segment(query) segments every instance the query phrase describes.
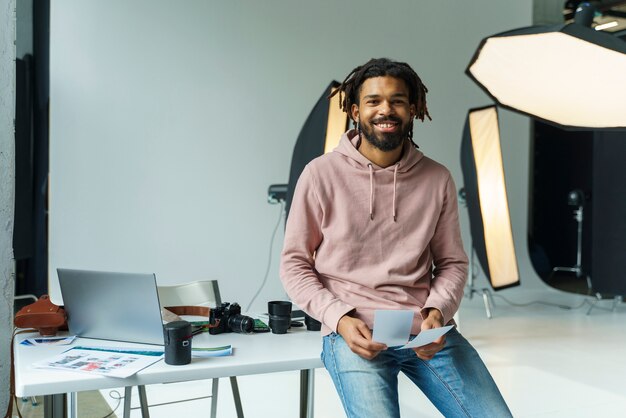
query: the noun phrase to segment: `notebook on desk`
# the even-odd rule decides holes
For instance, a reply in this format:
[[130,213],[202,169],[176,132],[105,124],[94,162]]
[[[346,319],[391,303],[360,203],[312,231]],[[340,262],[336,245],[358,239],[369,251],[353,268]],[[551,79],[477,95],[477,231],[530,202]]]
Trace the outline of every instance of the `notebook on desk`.
[[67,317],[70,334],[81,337],[139,343],[164,345],[162,320],[156,284],[155,274],[121,273],[65,269],[57,269],[61,292]]

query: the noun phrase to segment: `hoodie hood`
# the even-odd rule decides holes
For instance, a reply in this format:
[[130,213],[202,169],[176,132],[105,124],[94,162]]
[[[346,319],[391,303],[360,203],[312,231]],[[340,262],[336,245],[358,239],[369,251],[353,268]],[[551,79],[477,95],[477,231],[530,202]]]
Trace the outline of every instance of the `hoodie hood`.
[[403,151],[400,160],[388,167],[383,168],[373,163],[359,152],[358,148],[362,139],[355,129],[351,129],[342,135],[339,145],[333,151],[345,156],[348,160],[349,164],[358,169],[369,170],[370,189],[369,204],[369,216],[370,220],[374,221],[375,178],[375,171],[388,171],[393,172],[393,193],[391,201],[393,221],[396,222],[397,218],[396,206],[397,202],[396,194],[397,188],[397,179],[398,173],[405,173],[412,169],[423,157],[423,153],[415,148],[409,141],[405,141],[403,145]]
[[373,171],[384,170],[392,171],[397,170],[398,173],[403,173],[408,171],[420,161],[423,157],[423,153],[415,148],[408,140],[404,142],[402,155],[399,161],[388,167],[384,168],[375,164],[370,161],[358,151],[358,147],[362,139],[355,129],[351,129],[344,133],[341,138],[339,144],[333,151],[348,157],[350,164],[356,167],[367,171],[371,165]]

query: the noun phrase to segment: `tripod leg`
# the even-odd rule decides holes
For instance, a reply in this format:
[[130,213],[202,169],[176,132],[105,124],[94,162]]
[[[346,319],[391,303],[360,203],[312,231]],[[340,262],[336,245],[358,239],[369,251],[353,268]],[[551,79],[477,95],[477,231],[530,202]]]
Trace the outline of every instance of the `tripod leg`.
[[593,289],[592,281],[590,275],[586,274],[583,273],[586,280],[587,288],[588,290],[588,294],[591,294]]
[[586,314],[586,315],[590,315],[591,312],[598,302],[602,299],[602,295],[599,293],[595,293],[596,299],[592,302],[590,307]]
[[497,306],[494,299],[493,294],[489,289],[485,288],[482,291],[487,293],[489,300],[491,306],[495,308]]
[[615,295],[613,302],[613,306],[612,311],[615,312],[616,312],[618,305],[622,303],[623,302],[623,298],[621,295],[617,295],[616,297]]
[[490,319],[492,318],[491,307],[487,290],[485,289],[483,289],[483,301],[485,306],[486,314],[487,318]]

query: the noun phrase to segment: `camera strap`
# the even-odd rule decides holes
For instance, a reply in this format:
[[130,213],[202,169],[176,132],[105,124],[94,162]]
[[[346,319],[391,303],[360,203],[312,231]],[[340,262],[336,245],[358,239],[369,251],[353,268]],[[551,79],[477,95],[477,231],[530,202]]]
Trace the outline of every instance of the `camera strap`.
[[188,306],[178,306],[164,307],[164,309],[169,311],[177,315],[184,315],[201,316],[210,317],[210,308],[203,306],[192,306],[186,305]]
[[[195,316],[199,316],[208,317],[207,322],[199,326],[193,333],[193,335],[202,332],[206,332],[210,328],[218,327],[220,323],[220,319],[213,319],[214,322],[210,322],[211,318],[210,316],[211,308],[204,306],[183,305],[181,306],[177,306],[163,307],[163,318],[169,321],[174,320],[181,320],[181,318],[176,316],[184,315]],[[168,314],[173,314],[174,318],[168,318]]]

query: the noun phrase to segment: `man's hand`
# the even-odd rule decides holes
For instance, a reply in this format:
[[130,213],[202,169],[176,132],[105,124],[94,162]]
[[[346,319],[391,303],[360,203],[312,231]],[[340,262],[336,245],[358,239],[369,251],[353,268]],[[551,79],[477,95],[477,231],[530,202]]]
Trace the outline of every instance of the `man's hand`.
[[[413,348],[418,358],[425,360],[431,360],[437,352],[444,348],[445,344],[445,335],[433,342],[424,346]],[[422,322],[421,327],[422,330],[438,328],[443,326],[443,314],[437,309],[431,308],[426,319]]]
[[387,345],[372,341],[372,335],[370,330],[364,322],[359,319],[344,315],[339,321],[337,327],[337,331],[343,338],[351,350],[356,354],[368,360],[370,360],[377,356],[379,352],[387,349]]

